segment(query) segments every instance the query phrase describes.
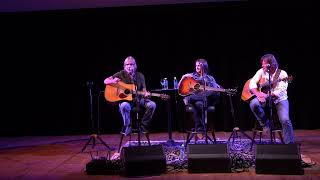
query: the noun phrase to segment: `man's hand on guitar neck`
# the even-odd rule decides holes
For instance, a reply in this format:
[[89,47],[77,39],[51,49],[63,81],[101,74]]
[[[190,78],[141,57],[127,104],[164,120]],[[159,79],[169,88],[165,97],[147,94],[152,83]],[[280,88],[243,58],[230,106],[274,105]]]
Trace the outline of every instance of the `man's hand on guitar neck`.
[[119,82],[120,80],[120,79],[116,77],[114,79],[111,75],[111,77],[109,77],[104,80],[104,84],[108,85],[109,84],[115,84]]

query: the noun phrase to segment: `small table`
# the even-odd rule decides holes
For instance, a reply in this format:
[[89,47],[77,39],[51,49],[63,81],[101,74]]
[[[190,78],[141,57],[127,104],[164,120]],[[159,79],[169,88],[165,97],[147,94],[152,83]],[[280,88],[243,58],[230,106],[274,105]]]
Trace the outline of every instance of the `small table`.
[[[168,122],[168,132],[169,140],[168,138],[167,142],[169,145],[173,145],[175,143],[173,139],[172,138],[172,123],[171,106],[171,100],[168,100],[166,106],[167,110]],[[176,104],[177,102],[177,98],[176,98],[178,90],[179,89],[154,89],[150,91],[152,92],[156,92],[166,94],[171,93],[169,94],[174,93],[174,99]]]

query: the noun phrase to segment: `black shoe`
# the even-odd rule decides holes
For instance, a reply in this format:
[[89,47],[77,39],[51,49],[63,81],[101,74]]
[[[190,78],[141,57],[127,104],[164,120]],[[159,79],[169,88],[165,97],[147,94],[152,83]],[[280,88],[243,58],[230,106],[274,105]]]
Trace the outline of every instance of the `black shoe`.
[[263,130],[263,128],[258,122],[256,126],[253,130],[260,131],[262,132]]
[[196,132],[200,133],[204,133],[204,128],[200,127],[201,128],[197,128]]

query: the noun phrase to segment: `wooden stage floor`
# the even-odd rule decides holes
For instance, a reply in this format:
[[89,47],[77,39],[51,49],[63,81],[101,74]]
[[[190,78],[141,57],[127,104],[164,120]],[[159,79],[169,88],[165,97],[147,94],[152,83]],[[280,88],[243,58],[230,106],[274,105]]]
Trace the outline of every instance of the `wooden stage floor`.
[[[67,180],[72,179],[76,180],[89,179],[97,180],[104,179],[194,179],[198,178],[205,179],[269,179],[320,179],[320,130],[294,130],[296,142],[301,144],[301,153],[308,161],[309,157],[316,164],[304,169],[305,175],[268,175],[256,174],[254,168],[250,168],[248,172],[232,173],[210,173],[190,174],[186,171],[174,172],[170,172],[157,176],[147,176],[139,178],[128,178],[117,175],[87,175],[85,172],[85,165],[92,159],[89,153],[90,147],[88,147],[83,154],[81,150],[89,139],[89,135],[63,136],[42,136],[12,137],[8,138],[4,137],[0,137],[0,179],[30,180],[32,179]],[[106,134],[100,136],[108,145],[114,148],[118,148],[120,134]],[[150,136],[151,140],[168,140],[168,133],[152,133]],[[173,140],[182,140],[186,137],[186,133],[173,132]],[[221,139],[228,139],[231,133],[229,132],[216,132],[216,136]],[[102,156],[106,149],[103,145],[99,145],[95,148],[101,150],[98,155]],[[251,131],[246,133],[251,135]],[[128,140],[127,136],[124,141]]]

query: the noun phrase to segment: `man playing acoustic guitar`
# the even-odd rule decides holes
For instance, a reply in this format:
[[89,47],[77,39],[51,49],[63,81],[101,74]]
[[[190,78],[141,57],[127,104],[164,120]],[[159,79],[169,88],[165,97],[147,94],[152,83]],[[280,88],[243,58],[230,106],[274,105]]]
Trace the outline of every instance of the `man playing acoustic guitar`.
[[[288,77],[287,73],[283,70],[278,69],[278,63],[273,54],[267,54],[262,56],[260,60],[262,68],[258,70],[249,82],[249,90],[253,96],[247,99],[243,89],[242,99],[249,102],[250,108],[262,127],[264,128],[264,131],[268,131],[269,126],[269,122],[268,117],[265,112],[266,101],[271,98],[277,110],[277,114],[282,125],[282,129],[284,137],[285,144],[294,143],[294,138],[293,129],[291,121],[289,117],[289,103],[287,93],[288,81]],[[269,72],[271,79],[271,91],[267,88],[265,91],[262,87],[270,87],[268,86],[264,86],[265,84],[269,84]]]
[[[119,110],[123,118],[123,127],[122,132],[126,135],[131,134],[131,125],[130,112],[132,108],[136,106],[143,107],[145,111],[142,120],[141,124],[141,128],[142,132],[147,132],[153,115],[156,108],[156,103],[148,99],[151,95],[146,89],[145,78],[143,74],[137,71],[137,65],[135,60],[132,56],[128,56],[124,62],[124,69],[105,79],[103,83],[107,85],[106,89],[105,94],[107,100],[112,99],[109,101],[115,101],[120,100],[119,106]],[[132,84],[135,89],[131,89],[126,87],[122,95],[122,96],[116,93],[119,91],[124,84],[128,84],[128,85]],[[116,87],[116,91],[113,93],[108,91],[108,85],[111,89],[114,85]],[[132,98],[132,92],[130,91],[141,92],[135,96],[138,98]],[[127,96],[127,94],[131,94],[130,96]]]
[[[202,122],[202,112],[204,97],[208,105],[215,105],[218,101],[220,96],[220,92],[224,92],[225,90],[221,88],[216,82],[213,76],[209,75],[209,67],[207,61],[204,59],[197,59],[195,63],[195,72],[183,75],[178,85],[179,87],[179,94],[184,96],[184,101],[185,105],[193,106],[194,111],[193,114],[193,118],[195,122],[195,130],[200,133],[204,131],[205,122]],[[207,87],[204,92],[203,86]]]

